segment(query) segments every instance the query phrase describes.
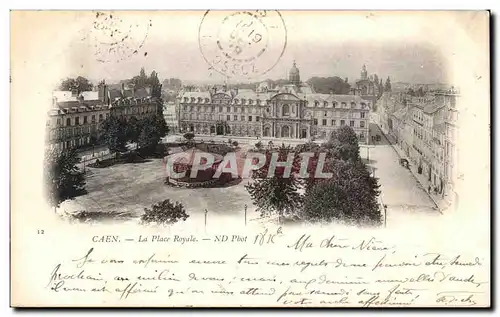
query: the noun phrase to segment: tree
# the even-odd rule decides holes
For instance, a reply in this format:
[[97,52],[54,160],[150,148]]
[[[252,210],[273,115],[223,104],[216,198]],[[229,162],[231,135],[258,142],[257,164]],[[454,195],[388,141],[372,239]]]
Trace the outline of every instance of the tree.
[[135,89],[138,89],[146,87],[148,84],[148,78],[145,72],[145,71],[144,67],[142,67],[138,76],[134,76],[131,80],[131,81],[133,84]]
[[44,165],[44,178],[48,193],[48,197],[50,204],[54,207],[54,211],[56,211],[57,207],[64,201],[72,198],[85,191],[85,180],[84,173],[82,173],[76,165],[81,161],[75,149],[65,150],[48,149],[45,154]]
[[307,191],[304,200],[302,215],[303,218],[313,221],[323,220],[324,221],[338,221],[345,224],[366,226],[367,225],[380,225],[382,221],[382,217],[380,207],[377,198],[380,194],[378,180],[371,176],[365,165],[360,161],[350,161],[334,160],[332,170],[334,175],[333,177],[318,184]]
[[155,146],[157,145],[161,138],[158,131],[157,127],[155,126],[154,117],[146,117],[141,120],[141,125],[142,129],[138,139],[138,147],[147,151],[152,151]]
[[344,160],[351,160],[355,161],[360,160],[359,147],[357,136],[352,128],[348,126],[343,126],[338,129],[333,131],[328,142],[324,144],[324,148],[332,151],[334,157]]
[[385,83],[384,91],[386,92],[390,92],[392,91],[390,78],[388,76]]
[[139,120],[134,116],[133,116],[128,120],[127,125],[126,134],[127,140],[138,145],[139,136],[141,135],[142,127],[142,122]]
[[331,149],[329,150],[322,146],[321,147],[317,144],[311,141],[303,144],[297,145],[295,149],[296,154],[301,163],[301,165],[306,158],[300,154],[307,153],[311,153],[314,155],[308,158],[308,163],[306,172],[308,176],[307,178],[301,180],[304,188],[306,192],[311,188],[318,182],[324,180],[324,178],[316,178],[316,171],[318,167],[319,160],[321,153],[325,153],[325,163],[322,172],[328,172],[329,161],[333,158]]
[[169,130],[164,117],[158,114],[153,116],[153,121],[158,134],[159,134],[160,138],[162,138],[166,136],[168,134]]
[[[257,210],[263,216],[277,214],[280,220],[283,215],[295,212],[299,209],[302,203],[302,197],[298,191],[300,184],[299,180],[295,177],[295,173],[300,169],[299,162],[295,157],[292,166],[292,170],[290,175],[285,175],[285,167],[277,167],[272,175],[268,175],[271,161],[272,152],[268,150],[265,154],[266,158],[264,166],[252,173],[252,177],[253,181],[245,186],[252,199],[253,203],[258,207]],[[293,153],[293,147],[282,145],[278,150],[278,162],[286,161],[289,153]]]
[[95,144],[96,145],[97,145],[99,141],[97,136],[95,134],[91,134],[90,137],[89,144],[92,145],[92,149],[93,151],[92,155],[94,155]]
[[183,87],[184,91],[189,92],[195,91],[196,87],[197,86],[191,85],[186,85]]
[[185,221],[189,216],[181,202],[176,201],[175,204],[170,201],[170,198],[152,205],[151,209],[145,208],[144,213],[141,217],[141,222],[144,224],[148,224],[155,223],[161,225],[168,225],[176,223],[181,220]]
[[151,88],[151,96],[157,98],[161,98],[161,89],[162,85],[161,85],[157,75],[156,71],[152,71],[151,75],[150,76],[147,81],[148,84]]
[[326,77],[328,78],[320,77],[312,77],[306,82],[312,85],[317,93],[321,93],[328,94],[332,92],[334,94],[348,94],[350,91],[350,84],[343,79],[337,76],[332,77]]
[[184,134],[183,137],[189,142],[191,142],[194,138],[195,137],[194,133],[190,132],[188,132]]
[[260,141],[259,141],[254,145],[257,150],[258,151],[260,152],[263,148],[263,143]]
[[152,151],[160,141],[168,132],[168,128],[165,122],[164,118],[157,115],[152,116],[143,118],[139,123],[137,123],[140,127],[140,132],[138,136],[137,142],[139,147],[147,151]]
[[110,116],[101,124],[99,133],[102,143],[108,146],[111,151],[116,152],[125,149],[125,145],[127,141],[127,126],[126,122],[122,119],[118,118],[114,116]]
[[93,84],[87,79],[81,76],[79,76],[75,79],[71,78],[67,78],[61,82],[60,86],[59,84],[59,89],[63,91],[70,91],[75,90],[79,93],[80,93],[84,91],[91,91],[93,88]]

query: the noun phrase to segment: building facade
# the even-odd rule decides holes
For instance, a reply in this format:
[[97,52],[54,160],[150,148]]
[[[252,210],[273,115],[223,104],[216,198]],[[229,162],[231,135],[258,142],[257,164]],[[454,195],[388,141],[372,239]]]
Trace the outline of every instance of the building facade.
[[169,129],[170,134],[171,133],[177,133],[179,130],[179,118],[178,114],[179,110],[179,106],[174,102],[165,102],[163,105],[163,113],[165,121]]
[[355,83],[353,90],[356,90],[356,94],[360,95],[363,99],[369,101],[374,106],[378,99],[382,94],[382,90],[381,92],[379,84],[375,79],[373,75],[368,76],[368,72],[365,65],[363,65],[360,75],[360,77]]
[[99,135],[99,128],[103,121],[110,116],[110,107],[100,97],[98,92],[84,92],[79,94],[75,91],[58,91],[53,93],[53,108],[48,112],[47,127],[47,142],[49,146],[64,150],[70,148],[81,147],[97,142]]
[[258,137],[304,139],[326,139],[330,133],[342,126],[346,125],[352,127],[358,136],[360,143],[367,143],[368,138],[369,114],[372,103],[355,94],[339,95],[314,93],[313,89],[306,84],[300,82],[300,73],[294,62],[289,74],[289,84],[277,87],[271,88],[266,85],[259,85],[260,89],[253,90],[247,89],[234,89],[230,90],[214,88],[206,92],[187,92],[179,94],[179,126],[182,133],[190,131],[196,134],[207,134]]
[[381,128],[396,139],[399,146],[404,153],[417,168],[418,172],[427,180],[426,189],[432,188],[433,192],[447,197],[451,201],[456,200],[454,188],[459,174],[455,167],[457,163],[458,153],[455,144],[458,132],[458,113],[456,104],[459,94],[453,87],[452,89],[429,92],[423,97],[400,96],[393,98],[384,98],[392,102],[381,102],[378,110],[380,114]]
[[100,135],[99,130],[103,121],[111,116],[115,116],[127,120],[133,116],[139,119],[157,114],[157,99],[151,97],[150,90],[144,88],[136,90],[126,89],[123,84],[121,89],[109,89],[105,83],[101,82],[97,87],[97,91],[85,91],[80,93],[76,91],[54,91],[52,109],[48,111],[46,127],[47,134],[46,138],[48,146],[64,150],[71,148],[81,148],[98,144]]

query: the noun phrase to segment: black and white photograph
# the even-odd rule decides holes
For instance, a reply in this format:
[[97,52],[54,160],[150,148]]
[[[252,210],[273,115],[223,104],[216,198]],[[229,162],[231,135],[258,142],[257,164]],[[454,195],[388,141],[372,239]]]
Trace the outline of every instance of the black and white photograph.
[[[12,262],[40,257],[42,245],[55,248],[44,257],[35,284],[29,283],[25,264],[19,266],[17,287],[12,281],[13,306],[106,306],[329,307],[481,307],[489,306],[489,108],[489,12],[485,11],[316,11],[272,10],[96,11],[11,11],[12,173],[13,198],[11,223],[16,254]],[[36,100],[22,93],[33,88]],[[32,295],[19,296],[29,285]],[[478,235],[468,241],[465,236],[473,232]],[[31,240],[35,245],[20,251]]]

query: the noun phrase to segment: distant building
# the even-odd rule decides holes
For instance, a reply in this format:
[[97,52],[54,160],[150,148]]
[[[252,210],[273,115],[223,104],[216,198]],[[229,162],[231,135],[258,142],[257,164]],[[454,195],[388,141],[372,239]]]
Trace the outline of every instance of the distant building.
[[355,83],[355,87],[351,89],[355,95],[359,95],[365,100],[370,101],[374,106],[378,98],[382,95],[382,91],[380,91],[379,83],[374,81],[373,76],[369,76],[365,65],[363,65],[361,72],[360,77]]
[[107,102],[110,106],[111,115],[114,116],[124,118],[127,120],[133,116],[139,119],[156,114],[158,106],[161,106],[156,98],[152,97],[150,87],[144,87],[136,89],[127,87],[122,82],[120,90],[116,89],[107,89],[105,84],[100,89],[104,89],[107,100]]
[[180,132],[192,131],[196,134],[212,134],[257,137],[306,139],[315,138],[326,139],[332,131],[342,126],[347,125],[352,127],[358,136],[360,143],[366,143],[368,136],[368,124],[371,101],[363,99],[360,95],[348,95],[318,94],[310,87],[300,81],[300,72],[295,62],[289,72],[289,84],[273,87],[267,82],[261,83],[256,90],[250,89],[237,89],[227,90],[225,86],[221,88],[214,87],[210,90],[205,92],[185,92],[180,94],[177,101],[180,107],[179,112]]
[[101,123],[110,116],[110,111],[109,106],[105,103],[103,95],[98,92],[83,92],[79,95],[77,91],[55,91],[53,94],[53,104],[52,109],[48,112],[47,129],[47,142],[49,146],[61,149],[66,149],[76,147],[81,147],[97,141],[99,128]]
[[121,89],[109,89],[105,83],[101,82],[97,87],[97,91],[85,91],[80,93],[76,91],[54,91],[52,109],[48,111],[47,128],[47,145],[61,149],[80,148],[98,143],[100,126],[104,120],[111,116],[115,116],[127,120],[134,116],[138,119],[156,114],[158,103],[157,99],[151,97],[150,89],[144,88],[134,90],[121,85]]
[[424,186],[428,189],[428,185],[436,193],[446,197],[449,202],[456,201],[455,184],[459,174],[456,168],[458,156],[456,145],[458,130],[458,113],[456,105],[459,94],[454,88],[448,90],[428,92],[423,97],[413,97],[403,94],[392,95],[385,92],[381,100],[378,110],[380,121],[380,127],[387,133],[393,136],[404,153],[410,159],[427,182]]
[[165,102],[163,106],[163,114],[170,133],[177,133],[179,130],[179,122],[178,113],[179,109],[178,105],[174,102]]

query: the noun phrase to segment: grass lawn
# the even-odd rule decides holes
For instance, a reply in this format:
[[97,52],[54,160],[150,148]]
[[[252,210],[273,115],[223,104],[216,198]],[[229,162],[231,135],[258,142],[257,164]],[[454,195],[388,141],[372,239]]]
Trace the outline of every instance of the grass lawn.
[[145,208],[165,199],[182,202],[191,218],[203,218],[205,209],[208,209],[210,215],[239,217],[243,222],[244,207],[247,203],[249,219],[259,217],[244,186],[246,179],[234,186],[218,188],[203,188],[189,189],[175,188],[164,184],[165,176],[164,168],[161,159],[149,159],[145,163],[130,163],[118,164],[104,168],[89,168],[86,177],[88,194],[84,195],[63,203],[61,209],[70,212],[84,210],[91,213],[100,212],[124,213],[128,214],[133,218],[139,218]]

